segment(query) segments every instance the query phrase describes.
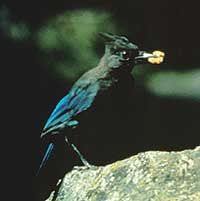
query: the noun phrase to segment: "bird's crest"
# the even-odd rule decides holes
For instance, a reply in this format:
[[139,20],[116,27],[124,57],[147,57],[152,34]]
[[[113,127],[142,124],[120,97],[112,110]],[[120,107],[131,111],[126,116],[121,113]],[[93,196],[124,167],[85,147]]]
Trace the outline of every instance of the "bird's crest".
[[111,42],[117,40],[122,40],[124,42],[129,42],[129,41],[126,37],[122,36],[119,36],[114,34],[102,32],[99,33],[102,38],[107,42]]
[[116,40],[116,39],[115,35],[110,33],[101,32],[99,33],[100,35],[105,41],[110,42]]

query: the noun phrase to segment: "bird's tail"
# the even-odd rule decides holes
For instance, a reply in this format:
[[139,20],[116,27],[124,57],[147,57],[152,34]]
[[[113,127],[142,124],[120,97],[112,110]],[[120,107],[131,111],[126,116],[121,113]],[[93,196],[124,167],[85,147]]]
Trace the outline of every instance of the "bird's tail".
[[45,165],[50,156],[51,153],[54,147],[54,144],[52,143],[51,142],[48,146],[48,147],[43,158],[37,171],[36,176],[38,176],[41,170]]

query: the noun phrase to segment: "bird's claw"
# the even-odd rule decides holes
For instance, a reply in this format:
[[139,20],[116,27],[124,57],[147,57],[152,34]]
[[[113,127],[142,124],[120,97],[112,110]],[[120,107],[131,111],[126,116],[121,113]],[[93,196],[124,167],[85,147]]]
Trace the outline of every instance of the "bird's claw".
[[74,166],[73,169],[76,170],[80,171],[85,170],[96,170],[98,167],[94,165],[88,164],[84,166]]

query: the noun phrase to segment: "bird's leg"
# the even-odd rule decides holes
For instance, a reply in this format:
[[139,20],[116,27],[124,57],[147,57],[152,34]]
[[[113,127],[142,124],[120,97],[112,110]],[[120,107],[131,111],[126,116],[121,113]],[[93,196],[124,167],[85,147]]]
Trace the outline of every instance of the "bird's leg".
[[77,148],[74,144],[70,143],[68,139],[67,138],[66,136],[65,139],[65,140],[69,146],[71,146],[73,150],[77,153],[82,163],[83,163],[85,167],[90,168],[94,166],[90,164],[84,157]]
[[89,163],[80,152],[74,144],[71,144],[71,146],[76,153],[77,153],[80,158],[80,159],[82,162],[86,167],[90,167],[91,165]]

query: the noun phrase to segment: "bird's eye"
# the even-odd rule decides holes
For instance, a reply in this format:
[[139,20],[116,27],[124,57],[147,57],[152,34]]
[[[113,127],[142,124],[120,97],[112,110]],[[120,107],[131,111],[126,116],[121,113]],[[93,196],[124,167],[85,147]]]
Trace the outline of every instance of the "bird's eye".
[[130,57],[129,52],[127,51],[122,51],[122,55],[123,59],[128,60]]

